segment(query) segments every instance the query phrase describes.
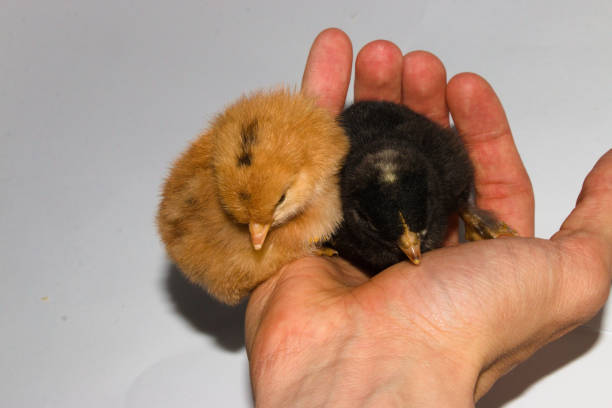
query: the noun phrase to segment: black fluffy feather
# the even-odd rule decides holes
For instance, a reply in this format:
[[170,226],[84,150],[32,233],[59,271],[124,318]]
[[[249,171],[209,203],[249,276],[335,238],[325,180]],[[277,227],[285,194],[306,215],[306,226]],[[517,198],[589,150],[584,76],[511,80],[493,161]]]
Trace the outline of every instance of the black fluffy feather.
[[407,258],[396,243],[403,232],[400,211],[411,231],[418,232],[421,238],[421,253],[440,247],[446,234],[449,215],[467,207],[473,185],[474,171],[463,143],[454,130],[442,127],[404,106],[388,102],[365,101],[349,106],[338,119],[349,137],[351,146],[341,173],[341,194],[343,205],[344,221],[332,240],[332,246],[338,251],[339,255],[372,275]]

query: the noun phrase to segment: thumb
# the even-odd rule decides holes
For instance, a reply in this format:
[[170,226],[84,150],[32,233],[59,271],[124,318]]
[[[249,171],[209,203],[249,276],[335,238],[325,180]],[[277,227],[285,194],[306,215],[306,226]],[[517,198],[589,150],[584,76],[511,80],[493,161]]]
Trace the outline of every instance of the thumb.
[[550,239],[559,245],[566,262],[562,277],[565,281],[564,286],[573,294],[572,298],[576,302],[569,302],[566,310],[573,310],[577,321],[584,321],[596,313],[603,305],[609,293],[612,276],[612,210],[612,148],[600,158],[585,180],[575,208],[562,225],[559,231]]
[[612,247],[612,195],[612,149],[610,149],[597,162],[585,180],[575,208],[563,224],[559,232],[552,239],[558,239],[570,235],[579,231],[586,232],[603,241],[609,251]]

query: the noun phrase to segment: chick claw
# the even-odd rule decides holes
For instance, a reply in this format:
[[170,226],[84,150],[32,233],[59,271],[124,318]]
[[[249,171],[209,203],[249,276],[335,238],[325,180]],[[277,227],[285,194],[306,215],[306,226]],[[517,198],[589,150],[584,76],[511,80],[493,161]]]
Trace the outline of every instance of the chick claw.
[[465,224],[465,239],[471,241],[475,241],[489,239],[495,239],[506,236],[509,237],[518,236],[517,232],[510,227],[505,223],[496,219],[496,218],[484,210],[474,208],[461,212],[461,217]]
[[319,247],[321,248],[317,248],[314,250],[314,254],[318,256],[325,256],[330,257],[339,256],[339,253],[335,250],[331,248],[327,247]]

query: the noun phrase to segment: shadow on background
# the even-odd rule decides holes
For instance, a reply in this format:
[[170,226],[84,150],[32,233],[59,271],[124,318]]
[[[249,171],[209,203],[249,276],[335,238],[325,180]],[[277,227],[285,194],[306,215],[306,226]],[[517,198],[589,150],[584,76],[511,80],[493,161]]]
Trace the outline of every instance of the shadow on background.
[[602,319],[604,311],[602,310],[585,326],[581,327],[541,349],[525,362],[497,382],[491,390],[476,404],[476,408],[499,408],[519,396],[538,381],[569,363],[584,354],[593,347],[599,338]]
[[196,329],[201,332],[214,337],[219,345],[228,351],[237,351],[245,346],[244,334],[245,313],[247,302],[245,301],[236,306],[228,306],[219,302],[213,298],[203,289],[187,280],[176,266],[170,264],[167,269],[166,288],[175,306],[178,313]]

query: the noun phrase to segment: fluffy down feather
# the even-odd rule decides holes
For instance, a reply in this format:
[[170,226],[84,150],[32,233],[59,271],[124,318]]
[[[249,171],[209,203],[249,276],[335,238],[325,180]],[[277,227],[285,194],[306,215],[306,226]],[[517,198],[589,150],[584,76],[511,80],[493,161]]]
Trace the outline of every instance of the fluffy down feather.
[[[301,94],[282,90],[263,91],[241,98],[213,120],[209,129],[197,138],[175,163],[164,185],[157,220],[160,234],[170,257],[190,280],[203,286],[215,297],[228,304],[234,304],[287,263],[315,252],[318,244],[329,238],[342,220],[337,173],[348,150],[348,139],[329,112],[315,105],[313,100]],[[270,229],[262,232],[263,225]]]
[[467,152],[461,140],[454,130],[442,127],[404,106],[388,102],[364,101],[350,106],[340,115],[340,122],[349,136],[351,146],[341,173],[341,192],[344,220],[331,242],[339,254],[372,275],[392,265],[408,258],[416,264],[420,263],[420,253],[441,247],[447,230],[449,215],[459,213],[465,221],[469,239],[479,239],[516,234],[513,230],[498,220],[490,213],[475,206],[471,197],[474,184],[474,171]]

